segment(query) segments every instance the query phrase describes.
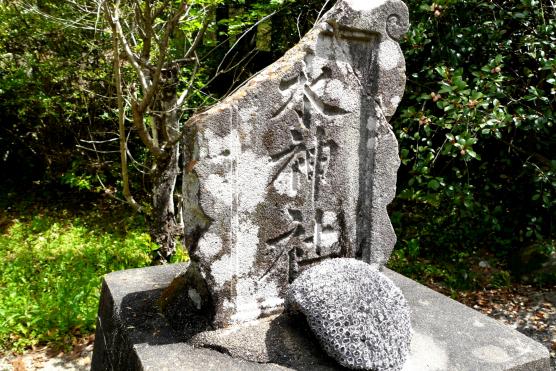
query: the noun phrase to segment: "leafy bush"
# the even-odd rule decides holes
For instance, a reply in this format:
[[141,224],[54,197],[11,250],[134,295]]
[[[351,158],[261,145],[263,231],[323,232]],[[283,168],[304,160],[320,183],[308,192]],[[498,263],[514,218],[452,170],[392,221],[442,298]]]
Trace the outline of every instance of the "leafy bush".
[[57,346],[70,346],[74,337],[92,332],[95,324],[102,276],[108,272],[130,268],[147,266],[151,263],[150,253],[154,247],[148,234],[141,230],[142,223],[137,223],[136,218],[111,217],[97,209],[90,209],[77,217],[66,211],[49,211],[15,212],[19,219],[1,218],[5,226],[0,238],[0,349],[20,350],[33,345],[47,343]]
[[[553,155],[556,142],[554,127],[556,100],[556,10],[550,1],[523,0],[519,1],[439,0],[432,4],[409,0],[408,5],[412,14],[412,27],[402,46],[408,63],[408,83],[400,114],[393,123],[400,141],[402,164],[398,189],[399,195],[393,206],[395,226],[400,240],[397,257],[407,261],[435,261],[448,268],[458,266],[447,275],[458,277],[459,284],[474,285],[472,274],[458,275],[457,268],[466,272],[486,255],[494,256],[499,269],[505,269],[511,257],[529,246],[554,246],[554,233],[556,181],[556,160]],[[507,282],[502,273],[493,283]],[[460,263],[462,252],[466,255]]]
[[[59,177],[76,159],[89,162],[88,171],[94,174],[102,173],[106,165],[76,144],[85,144],[80,140],[90,140],[95,132],[107,132],[112,130],[112,122],[101,115],[107,111],[107,90],[110,84],[111,65],[100,50],[107,40],[95,37],[95,31],[77,27],[64,27],[58,19],[77,19],[69,2],[49,1],[11,2],[0,2],[0,170],[10,174],[9,179],[13,181],[29,180],[33,181]],[[110,138],[112,133],[107,133],[102,139]]]

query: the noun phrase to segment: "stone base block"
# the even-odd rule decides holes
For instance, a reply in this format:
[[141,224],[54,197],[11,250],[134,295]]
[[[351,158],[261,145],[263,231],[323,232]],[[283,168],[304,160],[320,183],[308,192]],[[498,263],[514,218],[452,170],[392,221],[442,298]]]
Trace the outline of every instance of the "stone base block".
[[[245,325],[212,331],[202,331],[202,326],[172,324],[157,310],[157,301],[163,289],[168,286],[174,277],[186,269],[186,263],[111,273],[104,278],[92,364],[92,371],[109,370],[337,370],[342,369],[322,351],[302,318],[293,318],[285,314],[272,317]],[[403,370],[428,370],[432,371],[469,370],[477,371],[510,370],[544,371],[550,368],[548,351],[541,344],[502,324],[392,271],[385,270],[385,274],[401,288],[412,309],[413,336],[410,356]]]

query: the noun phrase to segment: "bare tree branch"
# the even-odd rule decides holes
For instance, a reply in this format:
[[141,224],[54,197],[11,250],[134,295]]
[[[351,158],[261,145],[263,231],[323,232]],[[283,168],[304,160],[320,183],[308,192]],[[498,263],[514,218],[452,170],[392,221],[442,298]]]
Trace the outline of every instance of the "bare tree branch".
[[168,45],[170,37],[175,27],[178,23],[181,17],[187,10],[188,6],[186,1],[182,1],[178,9],[170,21],[166,23],[165,31],[159,46],[159,53],[157,66],[155,70],[152,82],[146,91],[141,103],[138,108],[141,112],[145,112],[148,107],[151,103],[160,82],[160,77],[166,61],[166,55],[168,51]]
[[76,145],[76,148],[79,148],[87,151],[92,152],[99,154],[109,154],[118,153],[121,151],[117,150],[99,150],[94,147],[93,148],[87,147],[80,145]]
[[198,70],[200,66],[200,62],[197,53],[193,53],[195,54],[195,63],[191,76],[190,80],[187,87],[182,93],[177,101],[175,109],[179,109],[184,102],[188,97],[191,91],[191,87],[193,86]]
[[[113,37],[114,63],[114,77],[116,86],[118,107],[118,123],[119,131],[120,153],[121,171],[123,186],[123,194],[125,199],[135,210],[140,211],[140,207],[133,197],[130,190],[127,157],[127,148],[125,122],[125,111],[122,87],[121,76],[119,52],[119,37]],[[117,26],[115,21],[112,25],[113,32],[117,31]],[[119,0],[117,2],[117,6],[119,6]]]
[[190,47],[185,54],[183,58],[185,60],[186,60],[191,57],[191,55],[195,52],[203,38],[208,27],[215,10],[215,7],[211,7],[206,13],[205,18],[203,24],[201,28],[198,32],[195,38]]
[[93,144],[93,145],[97,144],[101,144],[118,141],[120,139],[118,138],[111,138],[113,139],[103,140],[88,140],[80,139],[81,142],[89,144]]
[[[128,43],[124,33],[119,19],[120,6],[121,0],[116,0],[114,6],[114,10],[112,13],[107,2],[103,3],[105,4],[106,17],[108,21],[112,26],[113,34],[116,35],[122,45],[130,63],[135,70],[139,77],[142,86],[144,90],[148,90],[149,85],[145,76],[142,70],[137,61],[137,57],[133,53]],[[119,55],[119,47],[117,52]]]
[[148,131],[144,121],[144,112],[140,110],[140,108],[134,99],[131,103],[132,108],[133,122],[134,126],[137,131],[140,138],[150,152],[156,157],[164,157],[164,152],[153,140]]

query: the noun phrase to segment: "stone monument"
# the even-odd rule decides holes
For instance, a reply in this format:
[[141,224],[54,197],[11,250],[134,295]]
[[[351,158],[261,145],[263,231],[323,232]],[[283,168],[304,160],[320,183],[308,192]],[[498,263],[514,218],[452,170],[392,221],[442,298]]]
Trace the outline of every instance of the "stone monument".
[[[398,0],[342,0],[335,5],[301,41],[282,58],[262,71],[232,95],[209,111],[198,116],[191,131],[192,142],[186,189],[184,193],[190,195],[188,229],[192,258],[206,283],[212,300],[201,300],[214,306],[216,327],[250,321],[282,310],[287,286],[301,271],[326,259],[337,257],[358,258],[379,269],[386,263],[396,240],[386,209],[395,194],[396,176],[399,162],[397,141],[388,122],[401,99],[405,84],[405,61],[397,41],[408,29],[408,9]],[[199,301],[198,289],[191,289],[192,299]]]
[[[190,151],[184,154],[186,161],[183,186],[186,234],[191,256],[191,263],[111,273],[104,278],[91,370],[336,370],[341,365],[359,369],[392,370],[542,370],[548,367],[548,352],[537,343],[503,325],[384,268],[396,240],[386,209],[395,194],[396,174],[400,163],[396,139],[388,122],[400,101],[405,87],[405,62],[397,40],[408,30],[408,10],[400,0],[340,0],[317,23],[299,44],[215,107],[192,118],[186,134]],[[314,336],[336,361],[329,358],[319,346]],[[295,310],[300,311],[308,320],[296,316]]]

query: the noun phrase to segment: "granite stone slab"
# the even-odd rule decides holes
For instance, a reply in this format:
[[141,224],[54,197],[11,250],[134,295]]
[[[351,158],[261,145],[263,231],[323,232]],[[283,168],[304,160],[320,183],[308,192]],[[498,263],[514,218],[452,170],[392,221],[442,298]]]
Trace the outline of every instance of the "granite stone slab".
[[504,370],[521,371],[550,370],[550,360],[548,351],[544,346],[506,325],[411,280],[395,272],[385,269],[385,273],[402,291],[410,305],[414,333],[409,358],[403,371],[418,370],[444,370],[448,371],[463,370]]
[[[159,313],[157,303],[164,288],[168,286],[174,277],[187,269],[187,263],[115,272],[107,275],[103,282],[92,366],[93,371],[110,370],[343,370],[321,351],[318,343],[301,319],[282,314],[245,325],[212,331],[203,331],[202,325],[177,328]],[[414,331],[409,358],[403,370],[471,370],[475,371],[512,370],[544,371],[550,369],[548,349],[511,328],[385,268],[384,273],[398,285],[407,299],[412,310],[412,323]]]

